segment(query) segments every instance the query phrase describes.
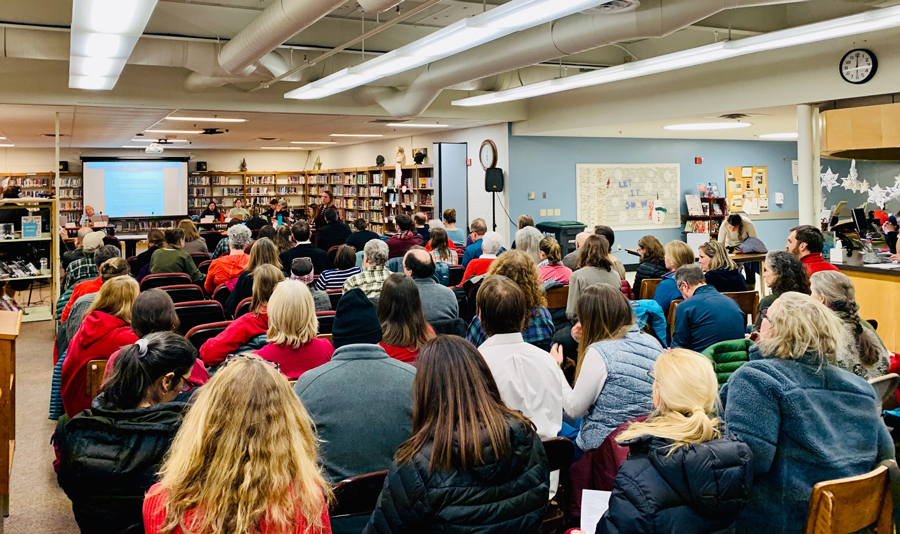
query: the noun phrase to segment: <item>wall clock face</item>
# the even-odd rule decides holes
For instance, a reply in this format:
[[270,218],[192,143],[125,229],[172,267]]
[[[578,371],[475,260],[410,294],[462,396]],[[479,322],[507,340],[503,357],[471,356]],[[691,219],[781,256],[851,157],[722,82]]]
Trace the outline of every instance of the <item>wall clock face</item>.
[[877,70],[877,59],[872,51],[865,49],[855,49],[844,55],[840,64],[840,73],[844,80],[850,83],[857,84],[862,84],[867,82],[873,78]]
[[479,156],[480,163],[485,170],[496,166],[497,160],[497,146],[490,140],[485,140],[480,147]]

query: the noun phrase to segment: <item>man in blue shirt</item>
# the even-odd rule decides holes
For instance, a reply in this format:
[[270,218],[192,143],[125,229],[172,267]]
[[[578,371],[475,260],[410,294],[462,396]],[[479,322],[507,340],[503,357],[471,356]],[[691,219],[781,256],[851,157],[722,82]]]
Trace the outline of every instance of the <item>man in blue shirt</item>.
[[672,346],[684,348],[699,352],[718,342],[744,338],[746,317],[734,300],[720,293],[713,287],[706,284],[704,274],[699,267],[692,265],[685,265],[676,270],[675,281],[684,299],[676,308]]
[[470,235],[474,242],[466,248],[462,261],[462,266],[466,267],[471,260],[479,258],[482,253],[482,239],[487,230],[486,222],[480,218],[475,218],[470,224]]

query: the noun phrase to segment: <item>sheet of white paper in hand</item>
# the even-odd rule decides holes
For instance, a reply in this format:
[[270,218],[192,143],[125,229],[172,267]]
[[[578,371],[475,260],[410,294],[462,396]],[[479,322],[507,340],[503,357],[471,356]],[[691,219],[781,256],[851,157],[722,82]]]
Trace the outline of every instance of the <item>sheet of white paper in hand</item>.
[[586,534],[594,534],[598,523],[608,508],[611,492],[606,491],[588,490],[584,490],[582,495],[581,514],[581,521],[580,528]]

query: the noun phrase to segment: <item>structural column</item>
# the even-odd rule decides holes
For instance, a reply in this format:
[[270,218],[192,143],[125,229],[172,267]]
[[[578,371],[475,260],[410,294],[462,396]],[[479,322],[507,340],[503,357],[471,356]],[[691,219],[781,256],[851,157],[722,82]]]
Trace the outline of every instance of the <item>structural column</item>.
[[797,139],[798,163],[798,201],[799,223],[813,225],[818,227],[818,207],[816,199],[821,197],[821,193],[817,194],[820,184],[818,148],[818,110],[807,104],[797,105],[798,141]]

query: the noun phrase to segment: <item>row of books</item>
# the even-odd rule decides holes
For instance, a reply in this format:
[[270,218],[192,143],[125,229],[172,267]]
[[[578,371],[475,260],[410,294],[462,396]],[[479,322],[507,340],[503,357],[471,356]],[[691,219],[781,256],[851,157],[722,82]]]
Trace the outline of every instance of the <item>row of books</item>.
[[710,221],[702,220],[695,220],[693,221],[686,221],[684,228],[684,232],[691,233],[701,233],[718,234],[719,229],[721,224],[721,220],[714,220]]
[[12,186],[17,186],[27,188],[44,188],[49,187],[49,178],[36,178],[18,177],[10,178],[9,185]]
[[259,176],[247,176],[246,179],[245,184],[250,185],[258,185],[275,184],[275,175],[261,175]]
[[41,274],[38,268],[31,263],[19,260],[20,261],[0,262],[0,279],[19,278],[35,276],[39,276]]
[[59,199],[83,199],[80,190],[76,189],[61,189],[59,195]]
[[83,211],[83,203],[80,199],[75,201],[65,201],[59,203],[59,209],[62,211]]

